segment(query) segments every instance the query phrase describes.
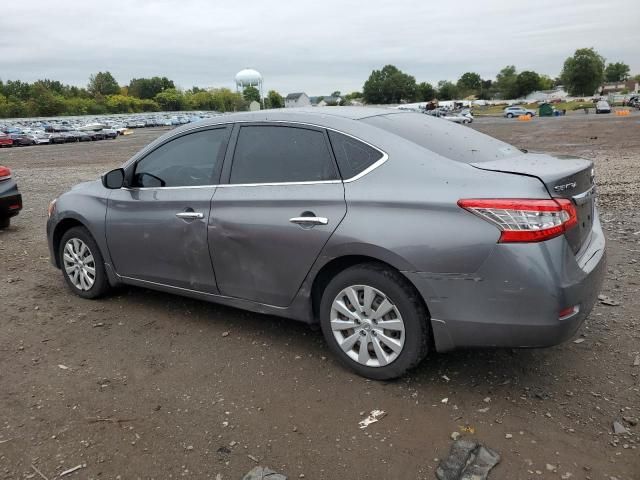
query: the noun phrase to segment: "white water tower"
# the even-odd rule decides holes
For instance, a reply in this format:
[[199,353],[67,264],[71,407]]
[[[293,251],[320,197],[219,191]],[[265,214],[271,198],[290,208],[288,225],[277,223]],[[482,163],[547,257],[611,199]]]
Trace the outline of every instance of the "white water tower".
[[235,77],[236,90],[241,93],[245,88],[249,86],[257,88],[260,93],[260,100],[263,105],[264,100],[263,89],[263,78],[261,74],[257,71],[250,68],[246,68],[237,73]]

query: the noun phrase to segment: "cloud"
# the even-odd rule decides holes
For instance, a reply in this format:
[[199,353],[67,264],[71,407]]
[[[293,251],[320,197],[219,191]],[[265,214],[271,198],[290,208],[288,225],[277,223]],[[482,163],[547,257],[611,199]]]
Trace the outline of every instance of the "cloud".
[[170,1],[162,0],[112,1],[100,4],[73,0],[55,3],[45,0],[29,1],[29,15],[0,16],[0,79],[34,80],[45,77],[83,86],[92,72],[110,70],[122,85],[134,77],[166,75],[184,88],[195,86],[232,86],[235,72],[250,65],[263,73],[266,89],[276,89],[283,93],[302,90],[312,94],[326,94],[334,90],[359,90],[371,71],[391,62],[421,81],[455,80],[465,71],[476,71],[486,78],[493,78],[498,70],[507,64],[555,76],[561,71],[563,60],[577,48],[593,46],[609,60],[629,62],[632,72],[640,72],[640,56],[636,55],[640,37],[636,24],[640,14],[640,4],[635,0],[613,0],[606,2],[591,0],[490,1],[463,0],[443,2],[408,0],[355,2],[350,0],[296,0],[226,2],[197,0]]

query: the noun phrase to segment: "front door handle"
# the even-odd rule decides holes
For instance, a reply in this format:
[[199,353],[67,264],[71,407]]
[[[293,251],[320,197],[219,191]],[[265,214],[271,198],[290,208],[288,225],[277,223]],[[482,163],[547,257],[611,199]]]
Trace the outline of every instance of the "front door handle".
[[175,214],[177,218],[186,219],[202,219],[204,218],[204,214],[199,212],[188,211],[186,212],[180,212]]
[[290,222],[301,225],[328,225],[328,218],[322,217],[302,216],[304,217],[294,217],[289,219]]

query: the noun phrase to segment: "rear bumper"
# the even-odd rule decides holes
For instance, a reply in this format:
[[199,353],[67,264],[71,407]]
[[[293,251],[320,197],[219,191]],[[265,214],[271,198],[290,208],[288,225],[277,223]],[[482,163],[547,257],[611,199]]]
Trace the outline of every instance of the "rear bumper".
[[14,193],[12,192],[8,194],[6,193],[0,195],[0,218],[10,218],[17,215],[22,208],[22,197],[20,193]]
[[[604,279],[606,266],[605,239],[598,219],[596,217],[588,244],[576,256],[563,236],[537,244],[499,244],[476,273],[469,275],[437,275],[420,272],[405,273],[423,295],[431,314],[432,328],[437,351],[445,351],[466,347],[542,347],[556,345],[572,337],[592,310]],[[559,311],[576,305],[579,310],[567,318],[559,320]]]

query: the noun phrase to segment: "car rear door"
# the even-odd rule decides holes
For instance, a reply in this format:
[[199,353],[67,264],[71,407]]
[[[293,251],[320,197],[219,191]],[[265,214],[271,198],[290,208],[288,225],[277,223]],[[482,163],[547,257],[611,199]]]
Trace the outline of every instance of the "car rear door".
[[201,292],[218,293],[207,241],[207,227],[210,211],[211,201],[219,179],[220,169],[232,127],[224,127],[201,130],[176,137],[161,145],[137,162],[132,173],[132,187],[113,191],[109,199],[106,220],[107,242],[112,261],[118,274],[129,279],[139,280]]
[[237,125],[231,142],[236,147],[227,154],[223,174],[223,183],[214,194],[208,237],[220,294],[278,306],[289,305],[322,249],[346,214],[344,188],[338,173],[325,129],[310,126],[262,123]]

